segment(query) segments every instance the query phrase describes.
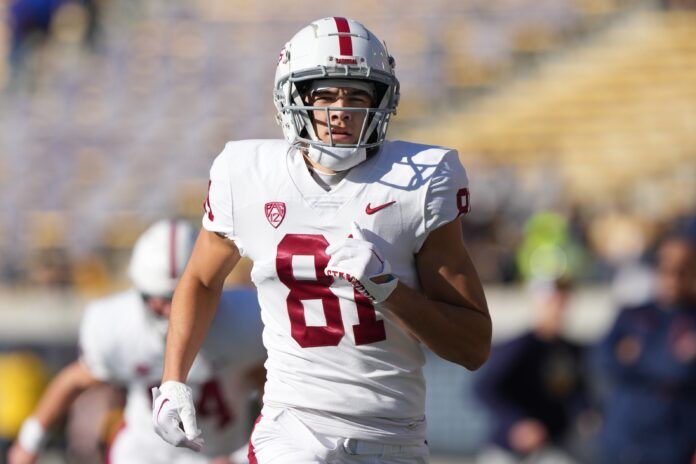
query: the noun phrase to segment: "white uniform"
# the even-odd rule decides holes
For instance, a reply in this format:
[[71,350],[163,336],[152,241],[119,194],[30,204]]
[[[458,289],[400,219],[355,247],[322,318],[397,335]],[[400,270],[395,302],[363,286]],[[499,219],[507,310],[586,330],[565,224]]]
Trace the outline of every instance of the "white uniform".
[[419,284],[414,257],[431,231],[451,221],[468,209],[467,177],[455,150],[397,141],[383,143],[379,153],[350,170],[342,182],[326,193],[312,178],[301,155],[284,140],[251,140],[228,143],[211,168],[209,193],[202,225],[208,230],[225,234],[254,262],[252,278],[257,287],[265,326],[263,336],[268,355],[263,415],[277,416],[287,407],[317,431],[339,430],[342,436],[393,444],[412,443],[425,437],[424,403],[425,385],[422,370],[424,355],[419,342],[393,322],[389,313],[373,305],[344,280],[324,275],[329,256],[325,252],[326,246],[349,235],[351,221],[355,221],[391,264],[393,272],[406,285],[418,290]]
[[223,293],[215,319],[201,351],[195,360],[188,379],[193,391],[199,426],[203,432],[205,443],[202,454],[172,446],[157,436],[152,427],[151,416],[151,388],[158,385],[161,379],[165,347],[163,335],[156,328],[138,292],[128,291],[92,303],[87,309],[81,325],[80,338],[81,359],[97,379],[127,388],[125,426],[118,434],[109,454],[110,462],[117,464],[204,463],[214,456],[227,455],[245,444],[248,438],[248,407],[249,391],[241,375],[247,368],[264,360],[266,355],[261,338],[261,327],[256,292],[244,289],[235,289]]

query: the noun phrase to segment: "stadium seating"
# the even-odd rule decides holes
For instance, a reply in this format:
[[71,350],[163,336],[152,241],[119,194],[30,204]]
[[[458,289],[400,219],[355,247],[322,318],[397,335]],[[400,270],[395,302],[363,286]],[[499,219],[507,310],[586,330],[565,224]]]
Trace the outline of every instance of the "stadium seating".
[[467,159],[483,157],[488,161],[529,170],[541,165],[554,166],[567,188],[570,199],[582,204],[604,202],[609,198],[627,202],[646,201],[645,207],[655,208],[656,217],[667,217],[684,211],[695,196],[696,110],[693,103],[696,91],[696,14],[692,12],[668,12],[638,11],[623,18],[607,30],[576,45],[572,52],[550,57],[533,71],[517,78],[486,98],[482,98],[453,113],[435,127],[424,127],[417,137],[457,147]]
[[[529,166],[550,158],[563,161],[562,171],[580,198],[592,191],[593,175],[599,165],[607,172],[609,188],[648,172],[657,174],[665,163],[658,160],[683,161],[694,154],[694,112],[685,97],[694,96],[695,37],[689,14],[633,13],[640,1],[622,0],[509,1],[351,2],[338,8],[329,2],[320,5],[306,0],[269,2],[211,0],[137,3],[105,2],[100,39],[89,52],[79,47],[79,38],[85,34],[85,15],[73,7],[56,16],[53,39],[32,53],[20,82],[12,81],[5,66],[5,95],[0,105],[0,202],[7,213],[0,220],[0,274],[20,276],[30,255],[63,248],[74,259],[99,253],[125,254],[140,230],[151,220],[173,214],[198,217],[210,164],[227,139],[278,136],[270,96],[277,51],[305,22],[308,7],[318,17],[339,14],[357,17],[381,34],[396,57],[403,97],[393,132],[426,141],[457,146],[463,153],[484,155],[501,163]],[[543,61],[534,72],[524,66],[530,60]]]

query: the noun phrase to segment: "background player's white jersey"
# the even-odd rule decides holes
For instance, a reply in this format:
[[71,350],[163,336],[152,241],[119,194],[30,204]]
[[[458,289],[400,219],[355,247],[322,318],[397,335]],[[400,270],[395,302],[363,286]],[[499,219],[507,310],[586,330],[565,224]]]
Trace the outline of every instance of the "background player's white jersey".
[[211,168],[211,181],[203,224],[207,230],[226,234],[254,263],[252,277],[258,289],[264,324],[264,342],[269,356],[266,364],[268,375],[263,404],[279,407],[307,408],[342,415],[397,419],[422,417],[424,413],[424,381],[421,370],[424,358],[420,343],[394,323],[390,314],[355,291],[349,283],[324,275],[329,256],[325,253],[326,246],[349,235],[351,221],[356,221],[364,231],[366,239],[374,243],[391,264],[394,274],[410,287],[419,288],[414,257],[430,232],[468,210],[467,177],[455,150],[402,142],[385,142],[378,154],[350,170],[345,178],[329,192],[324,191],[312,178],[300,153],[282,140],[248,140],[228,143]]
[[[151,416],[151,388],[160,384],[165,350],[164,336],[154,325],[139,293],[132,290],[94,302],[87,308],[80,330],[81,359],[97,379],[126,387],[125,429],[120,432],[114,445],[115,451],[135,454],[121,460],[153,463],[186,462],[200,462],[207,456],[228,454],[243,445],[248,438],[249,426],[248,408],[249,390],[241,374],[253,365],[262,362],[266,357],[261,338],[261,322],[256,294],[253,290],[235,289],[223,293],[215,319],[201,351],[195,360],[187,381],[193,390],[198,423],[205,439],[203,455],[184,448],[175,448],[157,436],[152,427]],[[118,447],[124,436],[128,437],[128,451]]]

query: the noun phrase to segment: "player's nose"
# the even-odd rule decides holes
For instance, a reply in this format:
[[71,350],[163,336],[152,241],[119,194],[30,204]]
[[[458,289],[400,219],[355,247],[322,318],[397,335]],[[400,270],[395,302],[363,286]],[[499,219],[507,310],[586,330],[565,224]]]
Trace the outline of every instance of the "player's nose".
[[332,106],[336,108],[340,108],[331,111],[331,117],[332,121],[339,120],[347,120],[351,118],[352,112],[350,111],[339,109],[346,107],[348,106],[346,98],[338,98]]

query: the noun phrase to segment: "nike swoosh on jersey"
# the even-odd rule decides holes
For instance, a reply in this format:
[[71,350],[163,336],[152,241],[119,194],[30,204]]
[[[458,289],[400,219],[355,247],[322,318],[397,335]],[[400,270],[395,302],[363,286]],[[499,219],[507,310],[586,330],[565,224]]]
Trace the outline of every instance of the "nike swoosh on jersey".
[[366,214],[370,215],[375,213],[395,203],[396,203],[396,201],[392,201],[372,208],[370,203],[369,202],[365,209]]

